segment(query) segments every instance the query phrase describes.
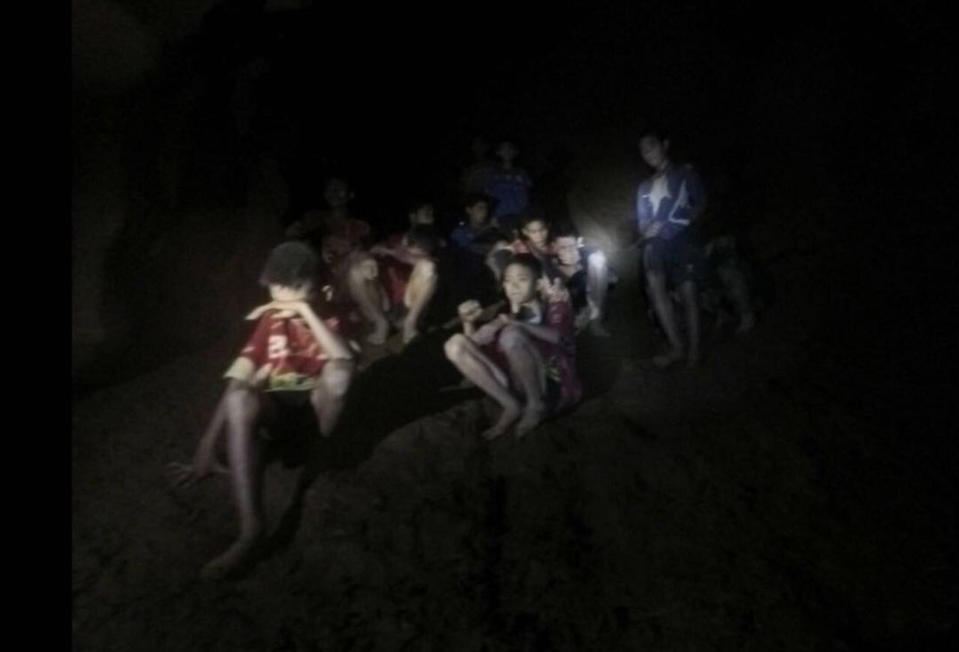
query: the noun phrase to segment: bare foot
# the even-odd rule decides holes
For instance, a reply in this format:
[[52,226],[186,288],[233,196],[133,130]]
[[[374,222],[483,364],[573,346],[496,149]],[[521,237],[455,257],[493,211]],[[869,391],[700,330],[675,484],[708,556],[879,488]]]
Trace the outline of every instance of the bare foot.
[[522,437],[541,423],[546,415],[547,411],[545,404],[528,404],[523,412],[523,416],[516,427],[516,433],[517,437]]
[[366,337],[367,343],[374,345],[379,346],[384,344],[387,338],[389,330],[389,323],[385,320],[382,321],[375,324],[373,331]]
[[201,578],[209,580],[223,579],[253,560],[263,541],[261,534],[248,537],[241,537],[236,541],[223,553],[205,565],[201,572]]
[[520,417],[521,413],[518,403],[505,407],[500,417],[496,423],[488,429],[482,433],[482,437],[487,440],[492,440],[504,434],[516,420]]
[[592,319],[589,324],[589,330],[592,335],[598,337],[605,338],[609,338],[610,334],[602,324],[599,319]]
[[170,483],[173,488],[187,488],[192,486],[214,473],[224,475],[229,475],[229,469],[225,466],[214,460],[210,460],[200,464],[185,464],[177,462],[172,462],[167,465],[167,469],[170,477]]
[[667,368],[673,364],[682,360],[686,357],[684,353],[681,349],[671,349],[663,353],[653,357],[653,364],[657,367],[661,369]]

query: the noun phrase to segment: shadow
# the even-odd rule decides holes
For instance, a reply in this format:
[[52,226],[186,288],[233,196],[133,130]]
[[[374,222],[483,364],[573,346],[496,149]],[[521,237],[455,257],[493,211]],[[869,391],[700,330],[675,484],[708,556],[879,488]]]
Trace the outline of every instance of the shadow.
[[292,497],[268,543],[266,554],[285,548],[292,542],[302,518],[304,496],[317,477],[323,472],[356,468],[370,457],[376,446],[394,431],[422,417],[442,412],[467,399],[482,396],[478,389],[440,391],[460,380],[459,372],[445,358],[443,344],[455,331],[451,329],[440,329],[415,339],[401,353],[381,358],[356,375],[348,392],[338,425],[328,438],[320,436],[312,409],[307,405],[283,411],[268,426],[271,438],[265,454],[265,464],[281,461],[286,468],[300,467],[298,480]]

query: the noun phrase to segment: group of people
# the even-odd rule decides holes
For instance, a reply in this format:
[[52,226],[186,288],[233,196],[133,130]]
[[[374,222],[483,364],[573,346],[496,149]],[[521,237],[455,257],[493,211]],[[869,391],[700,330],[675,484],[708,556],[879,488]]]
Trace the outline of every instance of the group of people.
[[[482,434],[490,440],[511,432],[521,437],[548,418],[575,406],[584,392],[576,368],[575,336],[581,332],[608,338],[604,324],[607,292],[614,277],[603,251],[585,244],[570,222],[553,222],[529,209],[530,176],[514,164],[518,149],[508,141],[498,145],[499,165],[485,159],[484,142],[475,143],[476,162],[463,172],[463,219],[445,237],[437,233],[433,204],[421,200],[409,205],[407,231],[374,240],[371,225],[351,213],[352,191],[347,181],[332,177],[324,186],[327,209],[308,212],[287,228],[287,239],[271,251],[260,279],[272,299],[247,316],[256,322],[252,336],[225,375],[228,383],[190,465],[174,465],[177,484],[190,484],[217,471],[229,473],[240,518],[240,535],[230,548],[206,565],[204,576],[222,576],[249,559],[264,536],[255,461],[257,425],[266,411],[297,403],[312,405],[322,437],[333,433],[363,350],[382,346],[394,331],[405,346],[454,315],[460,331],[443,339],[444,356],[461,374],[464,382],[475,386],[499,405],[499,416]],[[661,366],[698,359],[699,324],[696,287],[702,253],[687,236],[687,226],[696,220],[706,199],[701,182],[691,166],[673,166],[667,157],[668,141],[649,133],[640,143],[642,154],[655,173],[639,187],[637,214],[649,296],[671,347],[655,360]],[[682,339],[670,296],[677,287],[686,307],[686,342]],[[217,464],[215,448],[224,432],[229,469]]]

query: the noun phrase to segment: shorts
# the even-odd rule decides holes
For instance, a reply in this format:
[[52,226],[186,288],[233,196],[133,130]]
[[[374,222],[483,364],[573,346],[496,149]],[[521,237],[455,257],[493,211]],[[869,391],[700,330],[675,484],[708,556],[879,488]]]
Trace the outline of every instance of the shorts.
[[658,271],[664,273],[668,288],[675,288],[687,281],[702,283],[705,279],[705,261],[701,247],[688,234],[680,233],[668,240],[657,237],[648,241],[643,248],[643,263],[645,271]]
[[258,426],[258,431],[265,445],[264,455],[267,461],[280,460],[287,469],[303,465],[307,460],[311,446],[319,442],[317,418],[310,402],[311,391],[291,390],[266,392],[261,416]]

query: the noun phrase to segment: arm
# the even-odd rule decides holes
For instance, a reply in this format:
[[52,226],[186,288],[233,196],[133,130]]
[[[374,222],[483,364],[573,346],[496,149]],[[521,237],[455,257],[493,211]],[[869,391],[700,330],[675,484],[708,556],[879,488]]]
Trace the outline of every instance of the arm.
[[648,189],[648,182],[643,182],[640,186],[637,192],[636,207],[638,227],[641,241],[645,239],[655,237],[662,228],[662,224],[656,221],[655,217],[650,209],[651,205],[649,202],[643,201],[643,196]]
[[250,319],[268,309],[287,310],[300,314],[304,319],[323,350],[329,354],[332,359],[341,359],[350,360],[353,356],[347,345],[320,319],[316,316],[309,304],[303,301],[287,302],[279,302],[275,301],[257,309],[247,318]]
[[558,343],[561,338],[561,334],[559,330],[553,326],[529,324],[524,322],[513,320],[512,324],[521,328],[534,337],[548,342],[554,344]]

